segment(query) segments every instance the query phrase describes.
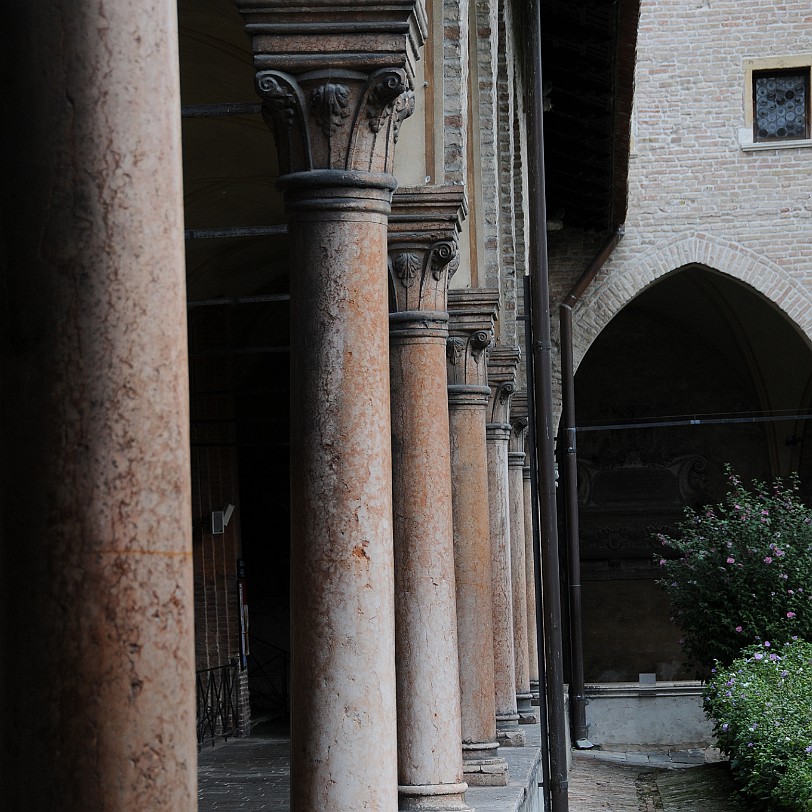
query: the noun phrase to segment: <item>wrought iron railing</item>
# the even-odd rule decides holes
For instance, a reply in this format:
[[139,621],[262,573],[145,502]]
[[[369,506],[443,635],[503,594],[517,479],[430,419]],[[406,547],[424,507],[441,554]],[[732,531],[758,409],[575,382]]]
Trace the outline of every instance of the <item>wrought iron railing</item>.
[[197,710],[197,731],[198,745],[209,743],[213,744],[220,739],[225,740],[238,734],[238,688],[237,684],[238,664],[236,658],[226,665],[197,671],[196,676]]

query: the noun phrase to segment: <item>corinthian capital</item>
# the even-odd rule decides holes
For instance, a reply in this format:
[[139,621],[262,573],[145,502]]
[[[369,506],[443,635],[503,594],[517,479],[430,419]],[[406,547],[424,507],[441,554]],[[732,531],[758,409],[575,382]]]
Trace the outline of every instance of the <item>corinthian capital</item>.
[[511,426],[510,451],[517,453],[525,453],[525,443],[529,427],[528,412],[528,399],[526,390],[522,390],[517,392],[512,396],[510,408],[510,422]]
[[510,401],[515,389],[517,370],[521,354],[518,347],[497,346],[488,353],[487,368],[488,382],[491,392],[488,409],[488,422],[492,424],[508,424],[510,415]]
[[346,4],[328,0],[312,0],[306,4],[289,0],[236,0],[253,47],[257,91],[263,101],[264,115],[275,132],[282,174],[319,169],[391,172],[400,124],[414,111],[413,77],[415,63],[427,29],[423,0],[383,0]]
[[499,309],[499,292],[494,289],[466,289],[448,291],[449,335],[447,346],[447,366],[449,387],[477,387],[487,393],[486,351],[493,341],[494,325]]
[[425,311],[443,312],[447,310],[447,284],[456,269],[458,261],[458,239],[462,219],[467,215],[467,205],[463,186],[427,186],[400,189],[394,194],[388,230],[389,270],[396,312]]

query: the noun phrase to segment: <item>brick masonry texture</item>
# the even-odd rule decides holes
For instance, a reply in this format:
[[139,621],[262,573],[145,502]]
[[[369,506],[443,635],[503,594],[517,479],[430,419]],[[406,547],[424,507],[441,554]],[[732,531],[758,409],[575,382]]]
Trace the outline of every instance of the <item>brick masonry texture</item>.
[[[744,126],[744,59],[807,55],[812,63],[812,7],[807,0],[766,4],[748,0],[642,0],[636,72],[635,117],[629,176],[629,204],[625,237],[583,297],[574,313],[576,365],[605,325],[636,295],[671,271],[695,262],[739,279],[779,307],[808,337],[812,337],[812,147],[742,151],[737,131]],[[566,231],[550,234],[552,301],[556,306],[600,246],[605,236]]]

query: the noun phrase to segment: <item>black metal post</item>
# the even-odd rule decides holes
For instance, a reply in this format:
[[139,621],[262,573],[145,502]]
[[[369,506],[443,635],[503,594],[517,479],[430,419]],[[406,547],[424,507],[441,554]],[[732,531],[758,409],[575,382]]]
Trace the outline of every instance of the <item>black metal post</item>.
[[539,461],[542,543],[542,601],[544,609],[544,649],[546,662],[550,762],[550,796],[552,812],[568,812],[567,735],[565,718],[557,520],[555,493],[554,433],[552,411],[552,350],[550,323],[544,163],[542,64],[541,51],[541,0],[535,0],[530,27],[530,57],[529,74],[532,85],[529,108],[530,153],[530,210],[534,215],[530,221],[532,319],[534,377],[533,384],[536,408],[535,425]]

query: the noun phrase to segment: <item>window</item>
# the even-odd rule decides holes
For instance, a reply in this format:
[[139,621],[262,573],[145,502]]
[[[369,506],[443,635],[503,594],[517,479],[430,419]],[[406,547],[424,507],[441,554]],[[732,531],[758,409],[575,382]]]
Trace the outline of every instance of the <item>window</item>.
[[744,127],[739,129],[739,143],[743,150],[787,148],[812,146],[812,130],[810,126],[810,67],[812,63],[812,53],[790,57],[776,57],[744,60]]
[[754,140],[760,142],[790,139],[809,139],[809,69],[804,70],[774,71],[754,71],[752,75],[753,87],[753,102]]

